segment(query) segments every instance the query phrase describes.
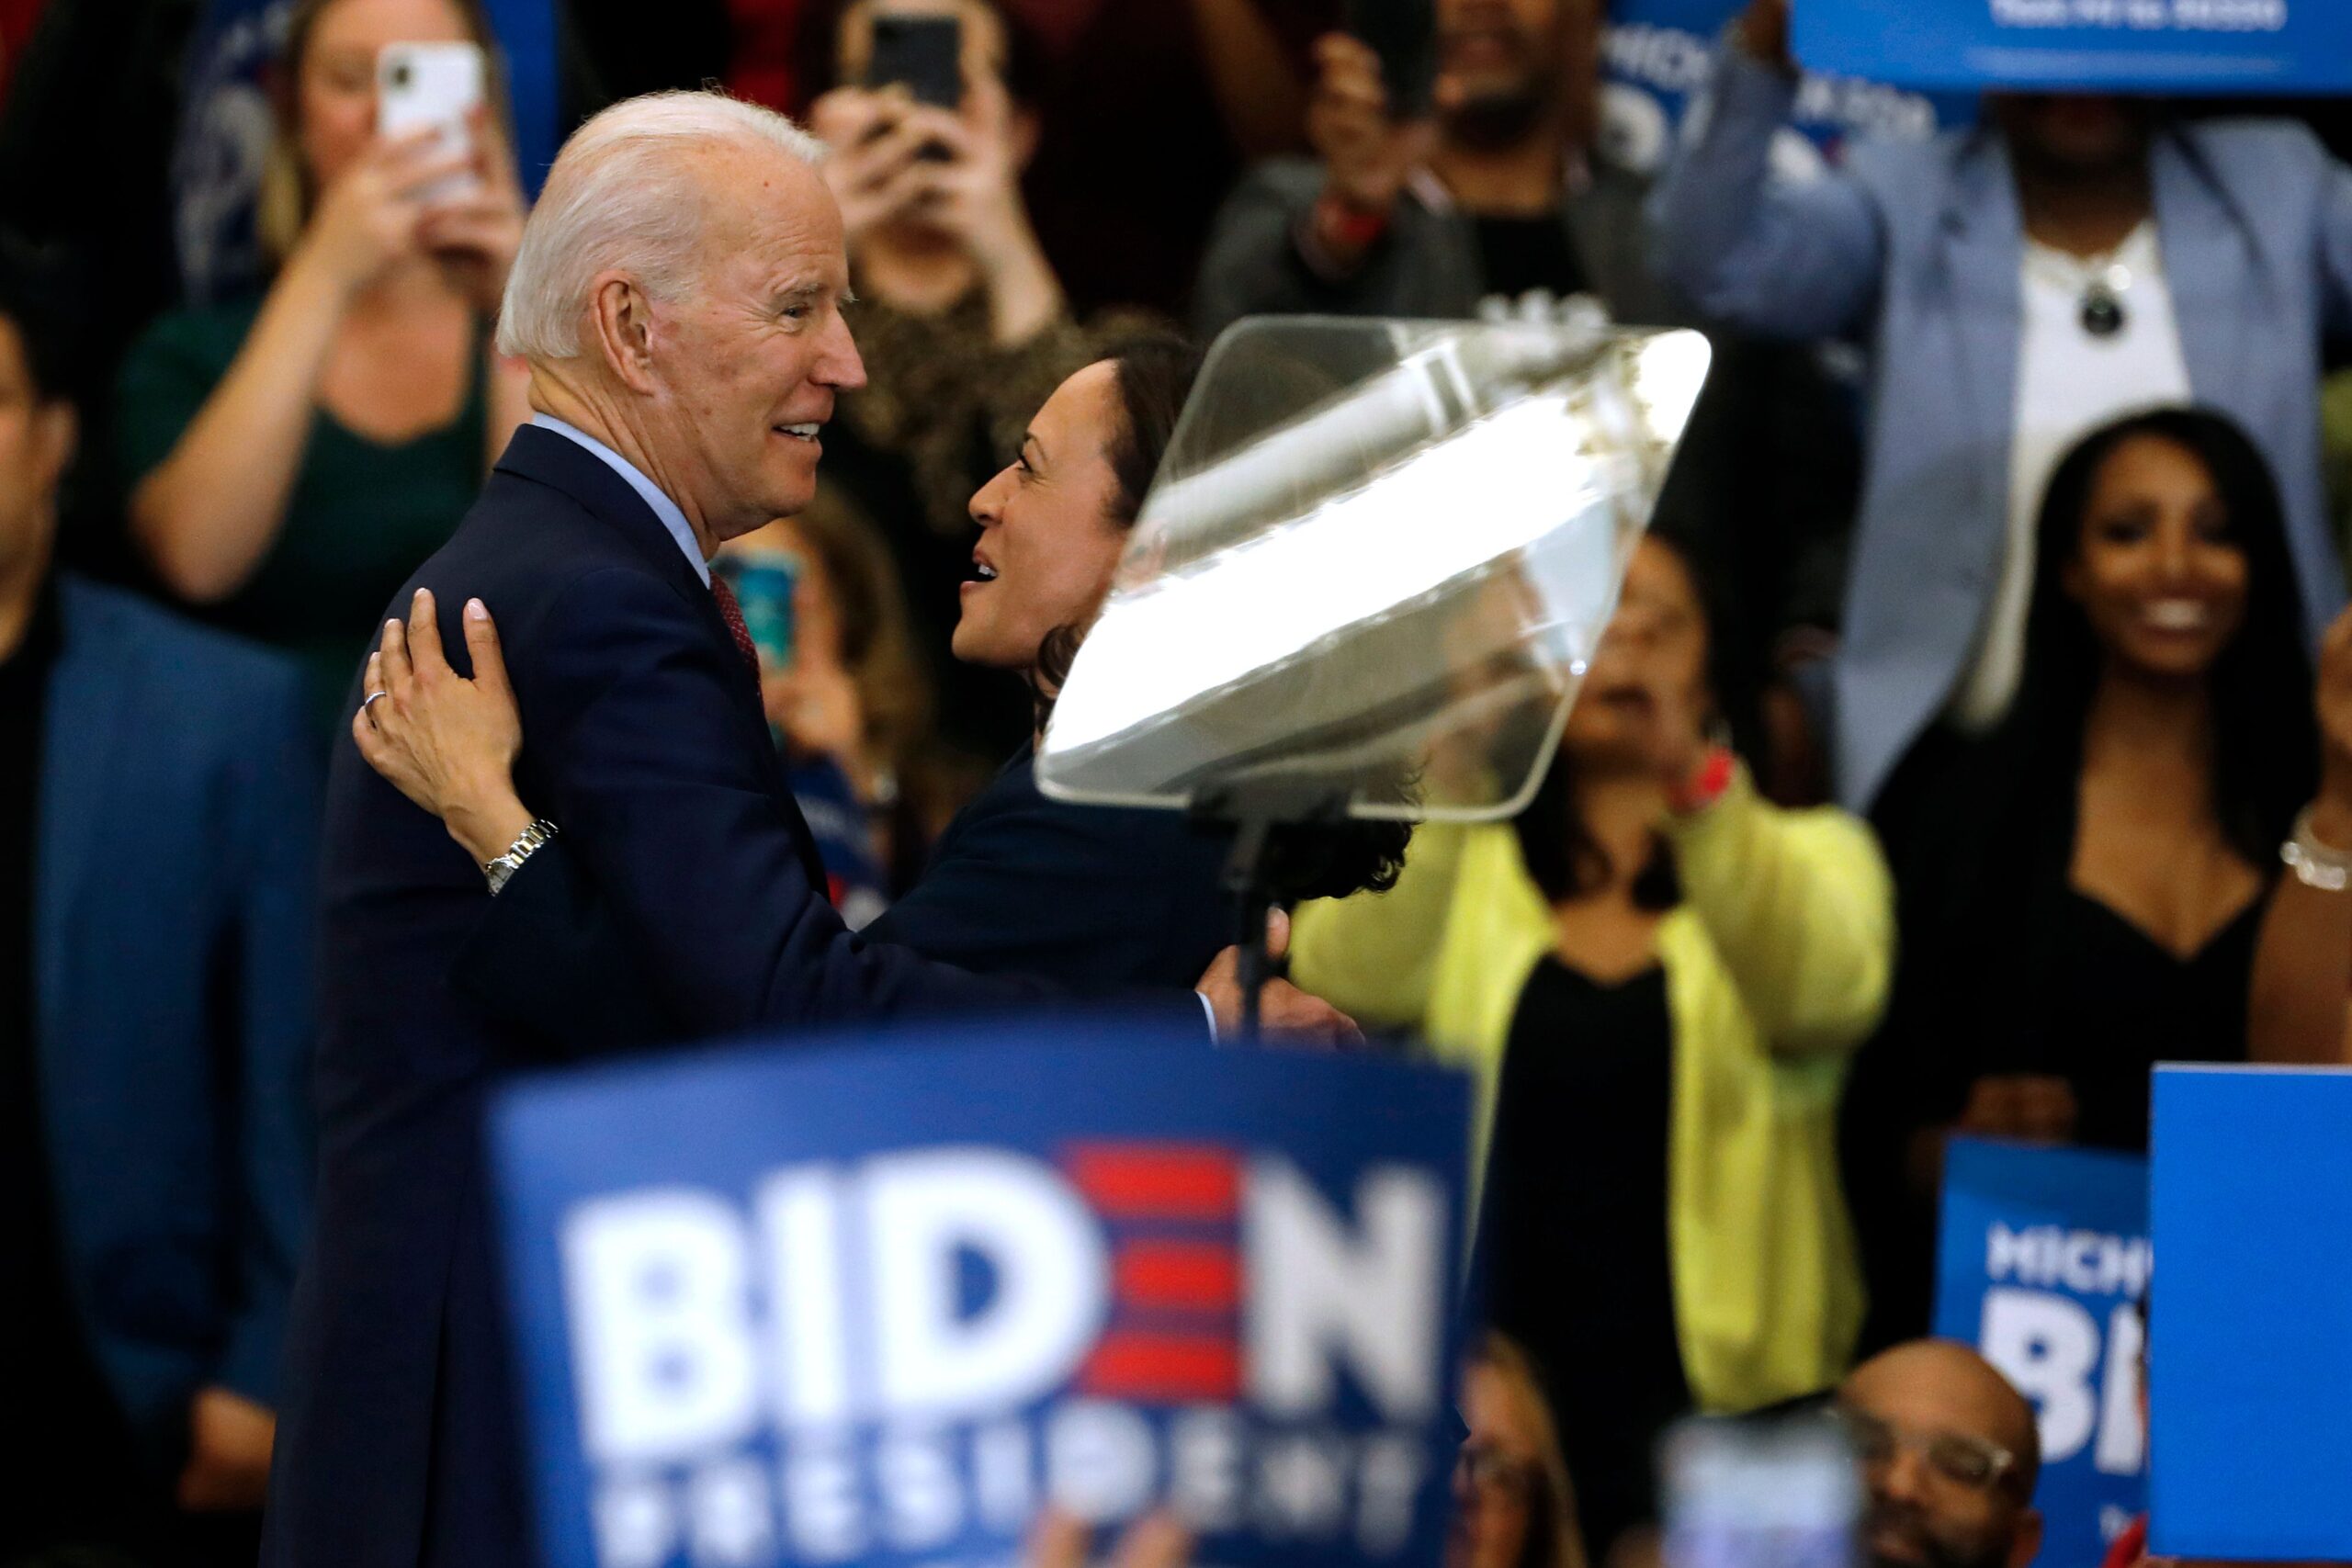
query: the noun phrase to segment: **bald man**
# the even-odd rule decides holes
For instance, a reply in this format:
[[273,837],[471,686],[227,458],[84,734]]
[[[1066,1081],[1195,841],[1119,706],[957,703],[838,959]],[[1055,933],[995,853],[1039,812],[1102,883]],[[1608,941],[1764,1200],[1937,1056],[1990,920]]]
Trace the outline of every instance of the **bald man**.
[[1969,1347],[1954,1341],[1924,1338],[1894,1347],[1853,1371],[1839,1390],[1837,1403],[1854,1431],[1863,1460],[1870,1499],[1860,1542],[1871,1568],[2026,1568],[2041,1544],[2042,1520],[2031,1504],[2041,1460],[2034,1410],[1997,1370]]

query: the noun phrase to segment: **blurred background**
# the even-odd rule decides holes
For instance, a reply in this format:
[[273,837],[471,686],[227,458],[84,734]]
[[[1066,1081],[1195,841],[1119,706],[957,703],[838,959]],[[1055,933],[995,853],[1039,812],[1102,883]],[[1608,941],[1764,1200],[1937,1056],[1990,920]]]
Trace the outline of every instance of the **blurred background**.
[[[1064,378],[1143,335],[1205,342],[1255,314],[1542,320],[1591,299],[1622,322],[1705,331],[1716,368],[1544,785],[1512,822],[1421,829],[1391,890],[1302,905],[1290,973],[1387,1041],[1474,1070],[1491,1339],[1470,1386],[1456,1549],[1468,1568],[1650,1562],[1663,1507],[1654,1447],[1682,1415],[1751,1412],[1839,1389],[1867,1463],[1866,1554],[1926,1568],[2137,1561],[2144,1449],[2137,1370],[2146,1268],[2088,1292],[2102,1430],[2054,1443],[2032,1348],[1930,1346],[1949,1140],[2086,1157],[2075,1224],[2144,1244],[2145,1213],[2113,1213],[2091,1168],[2145,1156],[2155,1062],[2342,1062],[2352,979],[2352,626],[2340,619],[2352,487],[2352,122],[2346,59],[2306,62],[2296,96],[1953,70],[1905,77],[1885,6],[1788,0],[0,0],[0,1216],[16,1467],[0,1487],[0,1563],[251,1562],[269,1451],[277,1340],[309,1206],[309,915],[317,781],[384,601],[451,532],[528,403],[490,333],[530,196],[569,128],[626,96],[710,85],[792,114],[831,142],[869,381],[827,429],[818,502],[722,555],[759,652],[769,721],[850,924],[877,919],[1039,727],[1053,663],[958,653],[987,492]],[[480,50],[471,174],[456,195],[421,195],[387,131],[383,51],[424,43]],[[1170,418],[1191,370],[1144,353]],[[1822,62],[1895,60],[1894,80],[1807,69]]]

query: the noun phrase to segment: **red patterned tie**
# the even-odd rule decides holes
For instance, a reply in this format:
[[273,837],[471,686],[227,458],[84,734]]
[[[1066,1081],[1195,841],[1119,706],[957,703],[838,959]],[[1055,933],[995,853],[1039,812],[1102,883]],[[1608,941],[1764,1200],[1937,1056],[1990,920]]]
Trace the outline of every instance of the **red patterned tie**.
[[735,592],[723,576],[712,575],[710,587],[723,620],[737,649],[756,679],[760,671],[759,657]]

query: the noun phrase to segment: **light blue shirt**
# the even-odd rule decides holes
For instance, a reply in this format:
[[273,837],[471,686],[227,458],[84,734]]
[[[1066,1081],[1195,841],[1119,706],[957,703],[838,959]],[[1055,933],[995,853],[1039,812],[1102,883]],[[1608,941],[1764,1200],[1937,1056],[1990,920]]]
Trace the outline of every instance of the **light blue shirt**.
[[649,506],[677,542],[706,588],[712,579],[700,545],[682,510],[631,463],[614,449],[570,423],[545,413],[534,413],[531,423],[566,437],[598,457],[626,481]]

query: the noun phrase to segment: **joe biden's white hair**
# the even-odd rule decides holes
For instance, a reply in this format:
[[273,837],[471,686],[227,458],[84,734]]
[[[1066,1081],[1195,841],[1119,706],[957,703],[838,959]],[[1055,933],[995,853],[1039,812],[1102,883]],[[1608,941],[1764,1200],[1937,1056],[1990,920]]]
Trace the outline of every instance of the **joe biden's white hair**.
[[606,108],[582,125],[562,146],[526,224],[503,299],[496,342],[501,355],[564,360],[580,353],[580,324],[592,279],[607,268],[628,271],[656,299],[673,297],[694,280],[709,212],[688,153],[717,141],[767,146],[812,167],[824,160],[826,144],[778,112],[715,92],[671,91],[633,97]]

